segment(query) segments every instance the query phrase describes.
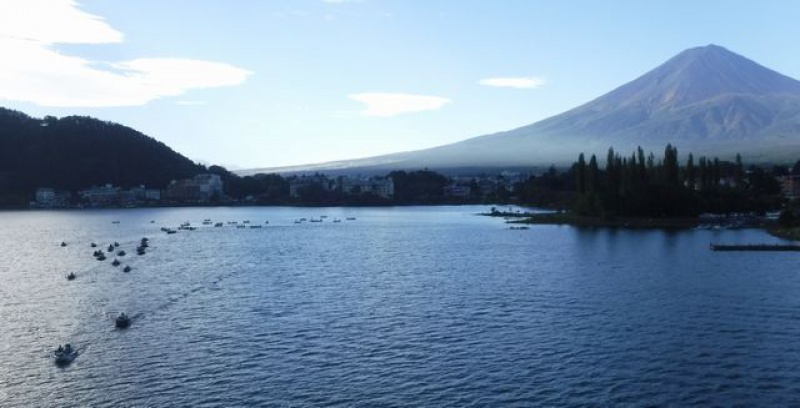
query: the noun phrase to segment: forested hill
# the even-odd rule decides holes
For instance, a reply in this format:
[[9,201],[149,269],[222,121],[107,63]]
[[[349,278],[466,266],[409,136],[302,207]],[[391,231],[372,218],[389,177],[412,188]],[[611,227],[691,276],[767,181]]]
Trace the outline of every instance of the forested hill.
[[203,167],[174,151],[164,144],[129,127],[88,117],[72,116],[62,118],[48,117],[41,119],[33,118],[21,112],[0,108],[0,193],[7,198],[13,197],[29,201],[36,188],[45,186],[60,189],[74,191],[94,185],[110,183],[125,187],[140,185],[162,188],[173,179],[190,177],[203,171]]

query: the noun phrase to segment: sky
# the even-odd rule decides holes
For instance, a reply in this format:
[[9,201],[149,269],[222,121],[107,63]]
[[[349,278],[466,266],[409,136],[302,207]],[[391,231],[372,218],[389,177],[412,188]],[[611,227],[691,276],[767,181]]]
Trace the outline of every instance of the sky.
[[799,27],[800,1],[701,1],[371,0],[0,0],[0,106],[39,116],[86,115],[123,124],[155,138],[195,161],[238,169],[279,167],[359,158],[437,146],[526,125],[583,104],[639,76],[687,48],[716,43],[792,78],[800,78]]

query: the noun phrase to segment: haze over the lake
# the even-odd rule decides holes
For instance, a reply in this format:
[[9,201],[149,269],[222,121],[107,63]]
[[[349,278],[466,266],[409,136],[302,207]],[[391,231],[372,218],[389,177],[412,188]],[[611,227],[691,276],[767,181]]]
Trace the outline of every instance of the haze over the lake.
[[357,158],[431,147],[526,125],[578,106],[638,76],[685,49],[714,42],[790,77],[800,78],[800,57],[791,51],[799,38],[796,28],[797,3],[781,1],[734,3],[721,1],[641,3],[619,1],[590,4],[543,3],[524,1],[478,2],[441,1],[313,0],[286,2],[120,2],[52,0],[48,1],[3,1],[0,10],[0,105],[37,116],[81,114],[122,123],[148,134],[194,160],[237,168],[270,167]]

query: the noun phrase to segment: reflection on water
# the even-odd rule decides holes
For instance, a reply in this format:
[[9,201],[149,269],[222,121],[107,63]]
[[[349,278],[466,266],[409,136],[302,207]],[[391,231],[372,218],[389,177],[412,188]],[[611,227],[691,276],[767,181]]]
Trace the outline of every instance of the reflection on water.
[[[654,231],[535,226],[525,231],[510,231],[499,219],[473,216],[484,207],[415,207],[370,209],[316,208],[210,208],[0,213],[3,249],[0,253],[0,353],[5,359],[0,372],[0,406],[85,406],[108,405],[185,406],[322,405],[328,406],[601,405],[797,405],[798,401],[800,271],[795,253],[717,253],[707,250],[710,242],[743,243],[775,241],[761,231]],[[116,240],[126,252],[119,267],[93,259],[90,241],[103,247]],[[67,368],[55,367],[49,351],[67,341],[79,347],[82,354]],[[207,218],[220,222],[249,221],[264,228],[213,227],[200,225]],[[129,329],[114,329],[113,315],[123,311],[135,317]],[[201,228],[169,235],[158,230],[188,221]],[[151,239],[146,255],[137,256],[134,250],[144,235]],[[295,224],[296,219],[328,216],[324,222]],[[64,278],[69,271],[78,274],[73,282]],[[124,264],[134,267],[129,274],[119,270]]]

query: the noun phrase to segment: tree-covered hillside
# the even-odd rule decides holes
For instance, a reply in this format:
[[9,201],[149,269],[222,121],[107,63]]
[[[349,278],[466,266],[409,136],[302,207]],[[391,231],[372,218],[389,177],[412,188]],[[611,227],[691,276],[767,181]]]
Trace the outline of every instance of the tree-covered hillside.
[[20,112],[0,108],[0,191],[12,201],[28,202],[35,188],[45,186],[63,190],[73,191],[91,186],[109,183],[125,187],[143,185],[162,188],[171,180],[189,177],[204,171],[204,167],[194,163],[162,143],[128,127],[87,117],[73,116],[61,118],[47,117],[38,120]]

